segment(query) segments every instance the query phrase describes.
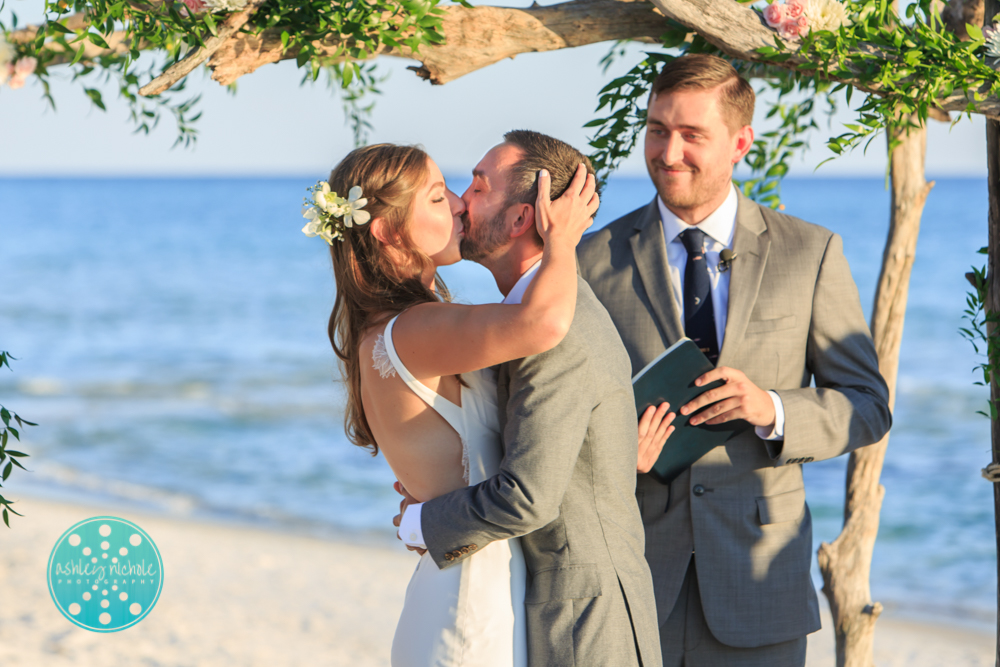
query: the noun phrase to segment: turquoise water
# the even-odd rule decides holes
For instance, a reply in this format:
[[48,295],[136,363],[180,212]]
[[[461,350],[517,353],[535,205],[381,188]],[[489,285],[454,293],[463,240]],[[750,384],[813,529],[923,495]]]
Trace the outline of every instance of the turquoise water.
[[[297,179],[110,179],[106,180],[0,179],[0,347],[17,355],[13,373],[0,372],[0,402],[41,425],[25,433],[33,474],[15,474],[5,486],[16,499],[18,491],[129,502],[178,513],[189,512],[330,529],[388,534],[397,499],[387,465],[345,442],[342,424],[342,392],[325,329],[334,291],[324,243],[300,234],[299,204],[312,178]],[[986,404],[984,389],[973,385],[976,355],[957,333],[968,287],[963,276],[986,240],[986,181],[940,180],[928,199],[910,293],[893,433],[882,479],[887,491],[872,571],[875,599],[916,610],[943,608],[988,619],[994,607],[996,586],[992,493],[978,471],[990,460],[989,423],[975,412]],[[866,309],[869,313],[886,233],[889,198],[881,180],[788,180],[783,189],[788,212],[840,232]],[[805,465],[809,502],[815,519],[817,543],[837,536],[841,521],[845,459]],[[645,178],[618,178],[606,189],[598,226],[648,201],[653,193]],[[480,302],[499,298],[490,276],[481,267],[462,263],[443,272],[461,301]],[[468,181],[462,177],[450,180],[459,193]]]

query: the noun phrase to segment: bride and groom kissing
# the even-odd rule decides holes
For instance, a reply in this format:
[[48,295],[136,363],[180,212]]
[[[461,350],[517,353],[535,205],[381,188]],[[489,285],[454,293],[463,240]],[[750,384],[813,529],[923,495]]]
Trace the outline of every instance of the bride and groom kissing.
[[[409,586],[391,650],[394,667],[481,665],[802,665],[806,635],[819,628],[818,605],[810,577],[811,527],[800,466],[878,441],[890,425],[887,391],[838,236],[748,201],[731,186],[732,168],[752,146],[753,91],[725,61],[709,56],[684,56],[667,65],[653,86],[647,118],[646,160],[658,197],[579,242],[598,206],[590,161],[565,143],[530,131],[512,131],[480,161],[462,198],[449,191],[435,163],[419,149],[385,144],[354,150],[331,172],[329,190],[353,193],[324,218],[338,288],[329,331],[348,384],[347,432],[354,443],[384,453],[405,495],[398,536],[422,554]],[[698,382],[726,381],[679,410],[697,424],[743,419],[754,426],[711,452],[667,485],[645,475],[672,429],[665,405],[637,417],[630,376],[685,334],[695,340],[718,366]],[[452,303],[436,270],[464,256],[490,268],[505,299],[501,304],[471,306]],[[720,252],[729,247],[732,271],[720,270]]]

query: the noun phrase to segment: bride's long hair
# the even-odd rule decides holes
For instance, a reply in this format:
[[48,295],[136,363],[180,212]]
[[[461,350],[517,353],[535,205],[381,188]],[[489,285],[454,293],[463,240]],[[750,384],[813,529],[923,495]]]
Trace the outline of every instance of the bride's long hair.
[[336,285],[336,298],[329,322],[328,333],[333,348],[341,363],[348,394],[344,428],[352,444],[371,449],[373,455],[378,454],[378,447],[367,420],[361,398],[361,362],[359,352],[361,341],[370,328],[380,324],[413,305],[449,299],[447,290],[439,276],[435,276],[435,292],[422,283],[421,276],[433,262],[413,244],[409,231],[414,194],[425,182],[429,174],[427,153],[417,147],[388,144],[377,144],[353,150],[332,171],[329,180],[330,189],[344,196],[353,186],[360,186],[368,203],[363,207],[373,218],[383,218],[384,237],[392,240],[391,251],[370,232],[370,223],[345,230],[343,241],[334,240],[330,248]]

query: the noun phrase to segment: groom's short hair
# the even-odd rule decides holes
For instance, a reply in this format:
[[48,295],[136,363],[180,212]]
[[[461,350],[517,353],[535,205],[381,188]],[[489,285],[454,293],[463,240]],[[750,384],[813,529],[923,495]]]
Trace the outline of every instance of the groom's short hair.
[[708,54],[692,54],[679,57],[665,64],[663,68],[652,84],[649,101],[651,104],[653,96],[683,90],[706,90],[719,88],[719,98],[720,110],[728,127],[732,132],[752,123],[755,101],[755,94],[752,87],[735,69],[730,63],[720,57]]
[[589,158],[567,143],[538,132],[527,130],[511,130],[504,135],[504,141],[522,150],[522,157],[508,169],[507,179],[508,183],[504,210],[515,204],[525,203],[534,205],[537,199],[537,174],[540,169],[548,169],[551,179],[551,199],[555,200],[564,194],[576,172],[579,164],[584,163],[589,174],[595,174],[594,169]]

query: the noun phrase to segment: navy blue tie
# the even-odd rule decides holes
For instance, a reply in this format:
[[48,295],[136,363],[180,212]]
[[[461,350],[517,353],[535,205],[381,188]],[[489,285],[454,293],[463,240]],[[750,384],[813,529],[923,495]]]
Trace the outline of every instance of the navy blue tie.
[[713,364],[717,362],[719,354],[711,290],[711,285],[706,252],[706,233],[696,228],[690,228],[678,235],[687,250],[687,261],[684,277],[684,300],[685,334],[697,344]]

